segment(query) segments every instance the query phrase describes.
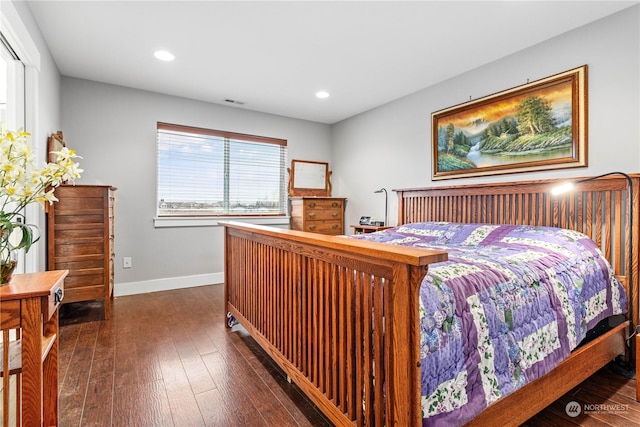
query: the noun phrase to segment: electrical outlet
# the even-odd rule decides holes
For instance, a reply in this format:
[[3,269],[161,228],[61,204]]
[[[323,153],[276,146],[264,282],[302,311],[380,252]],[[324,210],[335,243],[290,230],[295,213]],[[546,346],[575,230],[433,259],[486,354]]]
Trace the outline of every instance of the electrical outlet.
[[132,258],[130,257],[123,257],[123,268],[125,269],[132,268]]

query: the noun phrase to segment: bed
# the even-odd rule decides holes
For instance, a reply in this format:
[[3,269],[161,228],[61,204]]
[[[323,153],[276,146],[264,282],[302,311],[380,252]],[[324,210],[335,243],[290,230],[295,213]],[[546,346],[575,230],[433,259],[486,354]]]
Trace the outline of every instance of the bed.
[[[586,235],[591,238],[615,277],[610,289],[620,289],[620,304],[626,305],[624,296],[635,311],[622,306],[618,312],[631,313],[637,325],[637,276],[638,232],[629,233],[630,225],[638,229],[638,199],[636,191],[631,210],[628,201],[628,182],[624,176],[611,176],[580,183],[574,192],[552,197],[549,191],[560,180],[546,180],[397,190],[399,229],[392,229],[364,238],[334,237],[296,231],[225,222],[225,285],[226,313],[246,329],[286,374],[335,425],[382,426],[409,426],[447,424],[489,425],[519,425],[615,358],[633,361],[634,349],[629,339],[628,319],[616,322],[592,318],[588,326],[598,325],[599,334],[590,333],[588,342],[578,346],[583,336],[575,336],[576,346],[551,368],[540,370],[542,375],[503,393],[485,408],[448,419],[434,416],[423,419],[423,387],[425,340],[421,328],[425,306],[420,290],[430,265],[436,270],[439,266],[460,255],[440,244],[428,249],[381,242],[396,239],[398,234],[417,223],[451,226],[448,236],[477,225],[491,230],[504,223],[514,233],[551,227]],[[631,175],[633,186],[638,189],[639,175]],[[447,398],[442,399],[443,405],[456,405]]]

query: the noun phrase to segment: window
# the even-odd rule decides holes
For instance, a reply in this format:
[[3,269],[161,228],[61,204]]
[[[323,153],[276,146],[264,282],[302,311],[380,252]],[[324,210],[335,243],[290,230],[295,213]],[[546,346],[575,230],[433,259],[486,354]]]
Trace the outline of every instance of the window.
[[[5,130],[17,130],[25,127],[25,66],[2,33],[0,31],[0,125],[4,126]],[[23,249],[18,251],[18,261],[16,273],[24,273],[27,269],[26,255]],[[31,221],[32,216],[29,214],[29,223],[35,223],[35,221]],[[36,251],[32,251],[29,255],[33,258]],[[12,206],[7,207],[12,210],[16,204],[11,203]],[[27,209],[23,209],[22,213],[27,215]]]
[[24,126],[24,118],[25,114],[24,65],[1,33],[0,34],[0,121],[6,125],[7,129],[16,130]]
[[241,134],[162,123],[157,124],[157,213],[158,217],[183,216],[250,216],[285,215],[287,206],[287,185],[286,172],[287,140]]

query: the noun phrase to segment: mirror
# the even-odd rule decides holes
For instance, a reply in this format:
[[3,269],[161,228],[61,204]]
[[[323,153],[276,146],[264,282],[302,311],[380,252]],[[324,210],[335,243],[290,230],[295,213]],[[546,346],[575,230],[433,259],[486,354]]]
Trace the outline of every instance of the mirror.
[[296,160],[292,160],[292,167],[288,170],[290,175],[289,180],[289,196],[310,196],[329,197],[331,194],[330,173],[327,161],[323,162]]
[[48,142],[47,155],[48,162],[55,162],[55,155],[51,153],[54,151],[59,151],[66,146],[63,135],[63,131],[57,131],[56,133],[51,135]]

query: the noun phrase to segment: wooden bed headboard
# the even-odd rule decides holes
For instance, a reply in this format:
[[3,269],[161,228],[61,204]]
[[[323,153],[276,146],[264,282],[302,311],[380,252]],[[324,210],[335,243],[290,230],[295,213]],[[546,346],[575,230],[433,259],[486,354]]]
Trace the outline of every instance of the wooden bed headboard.
[[[598,245],[629,293],[629,286],[633,287],[633,301],[628,301],[632,306],[633,324],[638,326],[638,266],[640,225],[638,219],[640,215],[640,174],[629,174],[633,187],[632,220],[633,237],[629,231],[628,183],[626,177],[620,174],[600,178],[578,183],[589,178],[553,179],[531,181],[423,188],[395,189],[398,196],[398,225],[415,222],[438,221],[499,224],[525,224],[558,227],[580,231],[593,239]],[[552,195],[550,189],[567,181],[577,182],[574,191],[558,195]],[[633,266],[629,270],[629,257]]]

